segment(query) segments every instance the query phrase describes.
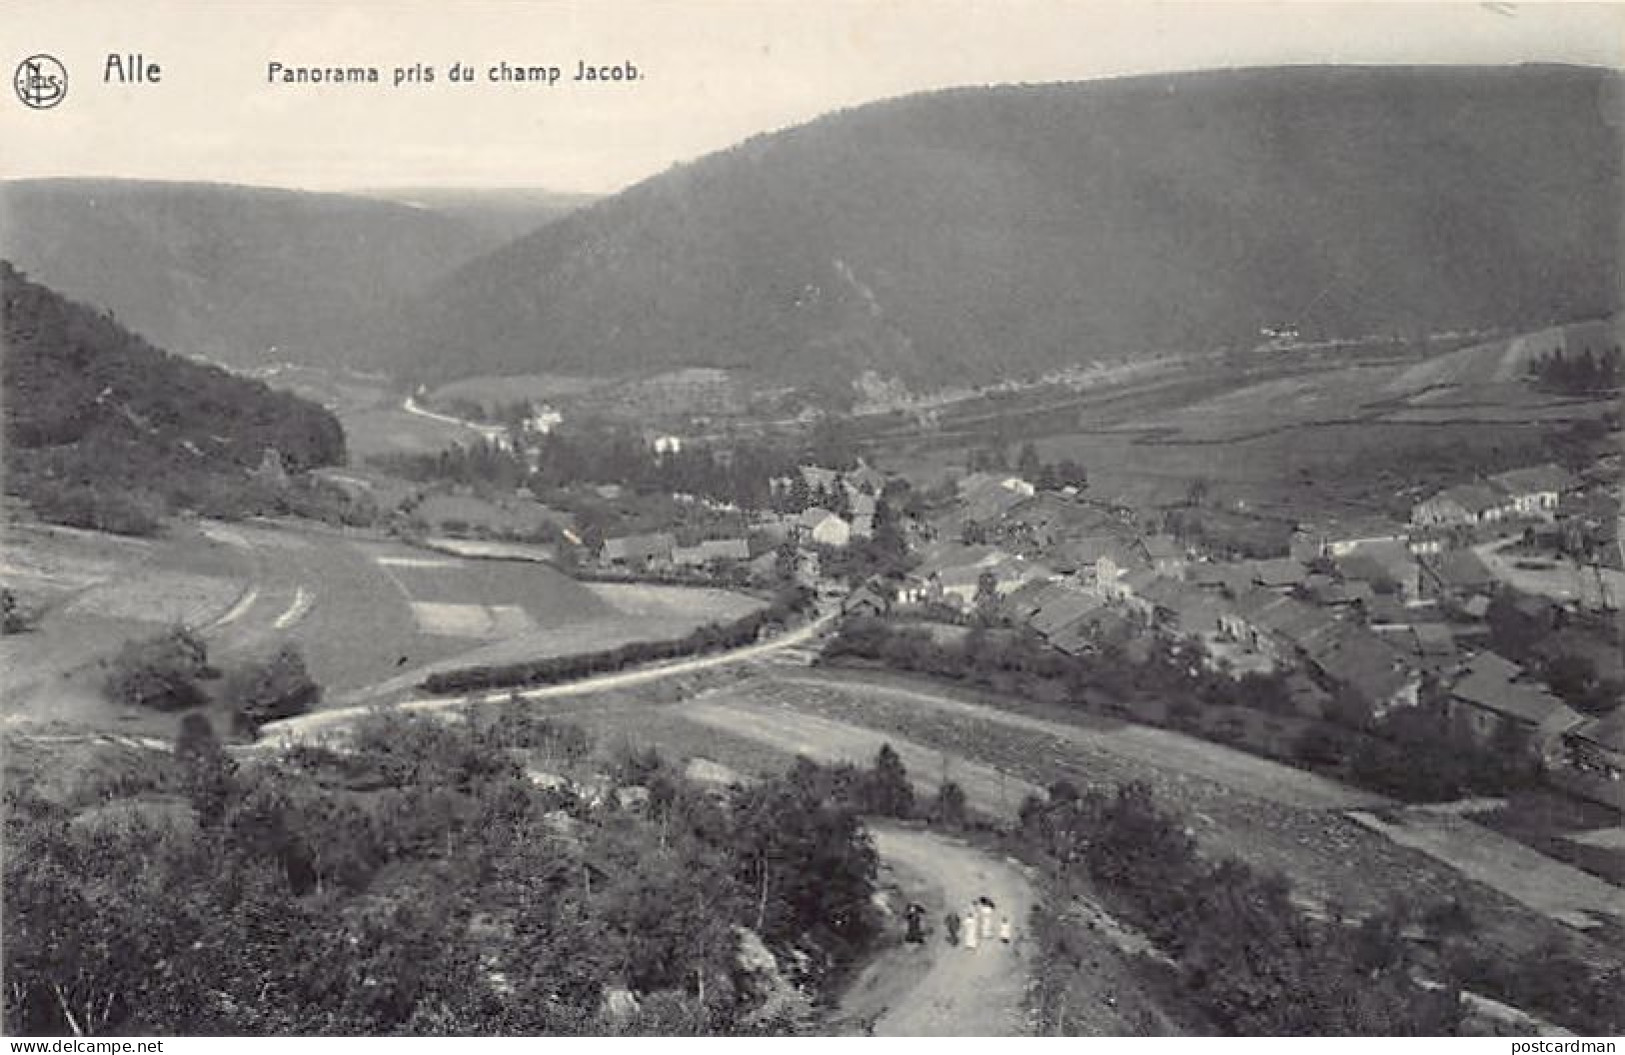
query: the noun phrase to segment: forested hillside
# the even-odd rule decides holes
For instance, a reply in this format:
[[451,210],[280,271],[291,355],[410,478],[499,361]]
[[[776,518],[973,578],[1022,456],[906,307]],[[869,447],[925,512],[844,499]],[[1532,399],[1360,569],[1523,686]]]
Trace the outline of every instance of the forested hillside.
[[1279,68],[1151,76],[1089,83],[961,89],[873,104],[740,144],[581,210],[463,268],[407,313],[387,344],[422,378],[493,372],[640,373],[691,365],[736,368],[759,380],[845,389],[867,367],[924,388],[1033,373],[1082,360],[1258,342],[1261,328],[1299,327],[1305,339],[1538,325],[1605,314],[1618,307],[1622,145],[1617,74],[1569,67],[1463,68]]
[[222,514],[248,511],[259,501],[249,476],[273,449],[286,470],[295,471],[345,460],[344,431],[335,417],[320,406],[211,366],[168,354],[123,327],[110,314],[64,298],[0,260],[4,328],[0,351],[5,398],[4,435],[7,492],[26,498],[43,518],[89,527],[129,531],[151,530],[166,511],[187,508]]
[[401,302],[469,260],[547,221],[564,206],[511,193],[489,199],[473,192],[450,199],[446,210],[438,209],[439,198],[412,204],[369,197],[210,184],[99,180],[30,180],[0,187],[0,230],[8,259],[52,288],[109,309],[134,329],[175,353],[246,367],[281,361],[364,366],[363,337]]

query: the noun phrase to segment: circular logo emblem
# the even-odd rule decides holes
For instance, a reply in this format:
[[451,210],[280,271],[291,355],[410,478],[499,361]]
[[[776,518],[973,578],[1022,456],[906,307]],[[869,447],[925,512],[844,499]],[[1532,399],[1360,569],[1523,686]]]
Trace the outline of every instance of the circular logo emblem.
[[24,59],[18,66],[14,74],[14,88],[19,99],[27,106],[34,109],[48,109],[60,103],[66,97],[68,82],[67,71],[60,61],[47,54],[37,54]]

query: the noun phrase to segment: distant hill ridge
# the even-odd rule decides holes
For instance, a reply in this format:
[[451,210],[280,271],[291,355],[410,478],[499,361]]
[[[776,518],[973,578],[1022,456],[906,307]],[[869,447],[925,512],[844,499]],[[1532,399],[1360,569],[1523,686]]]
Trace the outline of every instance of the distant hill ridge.
[[1295,68],[1164,75],[1085,83],[948,90],[864,106],[748,142],[669,172],[574,213],[458,269],[413,306],[381,344],[396,350],[398,367],[429,381],[482,373],[637,374],[700,365],[742,371],[756,380],[844,392],[865,368],[921,388],[1037,373],[1082,360],[1256,342],[1263,327],[1297,326],[1305,339],[1472,328],[1530,329],[1619,309],[1620,76],[1594,69],[1530,65],[1506,68]]
[[243,367],[283,361],[369,366],[368,334],[412,296],[469,260],[567,211],[570,200],[537,192],[414,192],[420,200],[411,204],[358,194],[335,194],[204,183],[53,179],[17,181],[0,186],[0,244],[9,260],[57,290],[113,311],[119,318],[170,351]]

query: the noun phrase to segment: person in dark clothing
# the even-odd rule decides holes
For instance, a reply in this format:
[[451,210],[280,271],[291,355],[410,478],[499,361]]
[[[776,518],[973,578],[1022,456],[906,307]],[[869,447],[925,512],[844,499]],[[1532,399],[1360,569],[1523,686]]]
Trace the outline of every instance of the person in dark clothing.
[[910,903],[905,910],[905,920],[906,926],[905,941],[912,943],[923,943],[925,939],[923,924],[925,908],[917,903]]
[[959,942],[960,918],[957,912],[950,909],[945,916],[944,920],[947,943],[953,946],[957,946]]

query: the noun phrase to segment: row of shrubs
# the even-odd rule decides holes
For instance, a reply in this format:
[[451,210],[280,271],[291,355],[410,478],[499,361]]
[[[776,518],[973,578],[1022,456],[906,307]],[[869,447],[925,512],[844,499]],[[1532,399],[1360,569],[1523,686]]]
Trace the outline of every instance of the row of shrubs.
[[813,593],[802,586],[783,591],[767,606],[726,624],[708,624],[679,639],[650,642],[633,642],[605,651],[547,658],[502,665],[482,665],[433,673],[422,683],[423,690],[437,694],[456,694],[504,688],[537,687],[591,676],[618,672],[634,665],[730,649],[754,643],[766,629],[780,629],[810,605]]

